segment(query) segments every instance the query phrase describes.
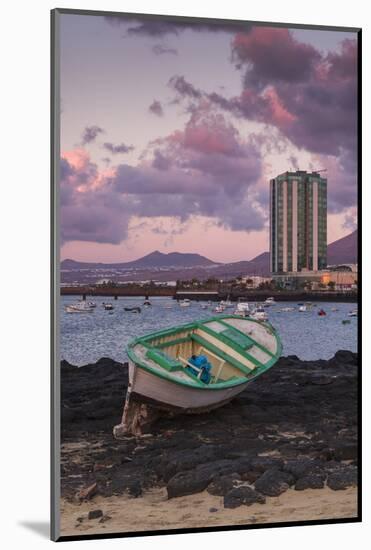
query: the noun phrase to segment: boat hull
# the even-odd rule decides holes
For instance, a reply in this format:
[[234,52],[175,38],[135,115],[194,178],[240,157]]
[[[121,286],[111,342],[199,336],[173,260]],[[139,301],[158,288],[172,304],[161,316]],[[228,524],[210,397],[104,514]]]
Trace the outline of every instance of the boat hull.
[[250,381],[245,382],[233,387],[206,391],[202,389],[192,388],[180,385],[170,380],[161,378],[141,368],[130,360],[129,365],[129,382],[122,419],[120,424],[114,427],[113,432],[116,439],[125,438],[129,435],[141,436],[156,417],[156,410],[182,414],[196,414],[210,411],[227,403],[244,390]]
[[141,368],[130,361],[129,364],[129,380],[131,385],[130,390],[131,392],[148,399],[154,404],[161,408],[180,410],[184,412],[199,412],[212,408],[218,407],[227,402],[244,390],[250,381],[247,380],[239,385],[227,388],[208,390],[184,386],[172,381],[157,376]]

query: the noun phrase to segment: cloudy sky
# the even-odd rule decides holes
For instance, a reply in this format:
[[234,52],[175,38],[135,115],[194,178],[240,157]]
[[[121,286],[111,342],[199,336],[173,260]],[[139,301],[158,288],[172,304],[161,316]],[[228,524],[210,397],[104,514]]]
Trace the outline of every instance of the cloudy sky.
[[268,249],[268,213],[269,179],[287,170],[327,168],[329,213],[328,234],[329,243],[355,229],[356,213],[356,115],[357,57],[355,33],[319,30],[297,30],[249,25],[176,23],[170,20],[146,20],[63,14],[61,18],[61,257],[90,261],[128,261],[153,251],[197,252],[217,261],[235,261],[252,258]]

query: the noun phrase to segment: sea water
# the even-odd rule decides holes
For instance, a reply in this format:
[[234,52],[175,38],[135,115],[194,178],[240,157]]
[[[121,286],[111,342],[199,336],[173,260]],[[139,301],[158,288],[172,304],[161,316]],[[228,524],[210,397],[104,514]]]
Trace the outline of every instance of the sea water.
[[[217,304],[214,303],[206,309],[201,308],[208,302],[191,302],[190,307],[180,307],[175,300],[165,297],[154,297],[150,299],[152,306],[143,307],[144,297],[121,297],[116,300],[111,300],[106,297],[94,297],[90,299],[97,304],[92,313],[70,314],[65,311],[65,306],[76,302],[76,296],[62,296],[60,300],[60,357],[75,365],[82,365],[95,362],[102,357],[108,357],[120,362],[127,361],[126,346],[133,339],[164,328],[168,328],[217,315],[213,310]],[[270,322],[275,328],[280,336],[283,346],[283,355],[295,355],[304,360],[330,359],[338,349],[357,351],[357,317],[350,318],[348,314],[357,305],[349,303],[328,303],[320,302],[308,312],[300,312],[297,302],[278,302],[266,309]],[[141,313],[131,313],[123,308],[141,306]],[[114,307],[112,312],[104,310],[103,302],[110,302]],[[280,311],[287,307],[294,307],[295,311],[287,312]],[[326,311],[326,316],[317,316],[320,308]],[[224,314],[233,313],[235,307],[225,310]],[[342,324],[345,319],[350,320],[350,324]],[[332,311],[335,307],[339,311]]]

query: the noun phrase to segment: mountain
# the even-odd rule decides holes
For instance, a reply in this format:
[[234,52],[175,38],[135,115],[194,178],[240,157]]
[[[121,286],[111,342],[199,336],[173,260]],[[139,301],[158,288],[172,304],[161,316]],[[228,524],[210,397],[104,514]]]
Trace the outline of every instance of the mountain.
[[163,268],[175,268],[210,267],[218,264],[199,254],[174,252],[166,254],[155,251],[145,256],[130,262],[110,263],[81,262],[69,259],[61,261],[61,269],[66,270],[93,269],[140,269]]
[[240,261],[221,265],[213,269],[212,274],[217,277],[234,277],[250,275],[269,276],[269,252],[265,252],[248,261]]
[[[264,252],[251,260],[223,264],[214,262],[205,257],[198,254],[173,252],[166,254],[156,251],[134,261],[128,262],[106,264],[102,263],[80,262],[68,259],[61,262],[62,276],[63,282],[70,282],[79,281],[90,282],[103,276],[107,276],[113,280],[142,280],[151,279],[159,281],[168,281],[175,279],[174,270],[176,270],[176,279],[188,279],[193,277],[203,279],[214,277],[225,279],[241,276],[269,276],[270,272],[269,260],[270,256],[269,252]],[[327,260],[329,265],[338,264],[357,263],[357,231],[354,232],[328,245],[328,255]],[[101,270],[100,274],[88,272],[97,269]],[[113,269],[118,273],[112,273]]]
[[328,245],[327,250],[327,261],[328,265],[339,264],[348,264],[357,263],[357,252],[358,236],[358,232],[356,229],[354,232]]

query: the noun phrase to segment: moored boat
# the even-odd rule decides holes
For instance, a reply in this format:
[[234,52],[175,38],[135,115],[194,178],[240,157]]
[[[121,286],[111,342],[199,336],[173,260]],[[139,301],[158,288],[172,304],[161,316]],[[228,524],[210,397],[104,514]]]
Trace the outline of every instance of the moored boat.
[[104,303],[103,305],[104,309],[108,311],[112,311],[114,308],[112,304],[108,303]]
[[358,310],[353,310],[351,311],[350,311],[348,315],[351,317],[357,317],[358,315]]
[[94,309],[93,307],[89,306],[89,304],[88,304],[83,301],[73,304],[67,305],[64,310],[68,313],[92,313]]
[[132,307],[124,307],[124,310],[130,312],[136,313],[140,313],[141,312],[141,308],[138,306],[134,306]]
[[250,311],[250,307],[248,302],[239,302],[238,301],[237,306],[234,312],[235,315],[245,316],[249,315]]
[[189,299],[184,299],[179,301],[179,306],[182,307],[188,307],[192,304],[191,303]]
[[114,436],[119,437],[129,433],[139,434],[141,430],[141,419],[146,416],[142,409],[143,404],[148,404],[160,409],[186,413],[194,413],[207,411],[223,405],[242,391],[251,381],[274,365],[281,355],[282,345],[279,337],[271,325],[260,323],[252,319],[229,315],[224,315],[156,332],[137,339],[130,343],[127,350],[129,358],[129,383],[121,425],[114,427]]
[[250,315],[253,319],[260,321],[267,321],[268,319],[268,315],[264,308],[261,306],[256,306],[258,307],[254,308]]

